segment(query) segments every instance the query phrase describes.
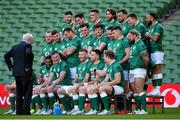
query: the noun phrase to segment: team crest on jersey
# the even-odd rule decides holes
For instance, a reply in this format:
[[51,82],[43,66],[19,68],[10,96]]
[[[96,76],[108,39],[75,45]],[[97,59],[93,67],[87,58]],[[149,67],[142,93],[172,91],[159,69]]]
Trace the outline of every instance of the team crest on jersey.
[[46,51],[45,56],[49,56],[49,53],[47,52]]
[[83,76],[82,75],[82,71],[79,72],[79,77]]
[[92,70],[91,75],[92,79],[94,76],[94,72]]
[[115,47],[113,51],[114,51],[115,54],[116,52],[116,48]]
[[58,68],[57,71],[60,72],[60,68]]
[[95,41],[94,46],[96,46],[96,42]]
[[45,70],[42,70],[43,75],[45,72]]
[[90,42],[90,41],[88,41],[87,43],[89,46]]

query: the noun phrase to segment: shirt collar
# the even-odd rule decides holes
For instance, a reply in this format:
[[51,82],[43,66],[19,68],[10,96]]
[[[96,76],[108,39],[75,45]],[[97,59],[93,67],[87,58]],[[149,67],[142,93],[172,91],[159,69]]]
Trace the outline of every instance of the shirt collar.
[[114,59],[112,62],[111,60],[111,63],[109,65],[113,64],[115,61]]
[[136,21],[135,26],[137,26],[137,23],[138,25],[140,21],[138,19],[137,22]]

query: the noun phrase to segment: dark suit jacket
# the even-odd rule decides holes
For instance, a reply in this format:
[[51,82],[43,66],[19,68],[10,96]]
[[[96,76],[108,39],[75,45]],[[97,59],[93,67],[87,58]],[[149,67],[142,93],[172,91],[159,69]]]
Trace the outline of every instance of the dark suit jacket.
[[9,70],[13,70],[13,76],[26,76],[28,71],[32,71],[32,68],[34,55],[32,51],[32,47],[31,45],[26,43],[26,42],[23,41],[18,44],[12,47],[4,56],[5,61],[9,69]]

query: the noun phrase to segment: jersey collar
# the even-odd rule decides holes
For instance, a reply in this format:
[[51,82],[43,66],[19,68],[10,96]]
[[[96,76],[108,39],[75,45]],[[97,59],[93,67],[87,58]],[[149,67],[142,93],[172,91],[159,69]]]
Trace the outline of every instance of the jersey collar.
[[135,26],[137,26],[138,25],[140,21],[138,19],[137,22],[136,21]]
[[120,39],[117,40],[121,40],[124,36],[122,35]]
[[114,59],[109,65],[112,65],[115,61]]

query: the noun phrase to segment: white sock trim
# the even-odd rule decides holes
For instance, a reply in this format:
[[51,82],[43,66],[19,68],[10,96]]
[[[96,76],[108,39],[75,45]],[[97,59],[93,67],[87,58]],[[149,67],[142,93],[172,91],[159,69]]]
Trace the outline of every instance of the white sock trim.
[[152,80],[156,80],[157,79],[157,75],[155,73],[152,78]]
[[153,77],[152,81],[153,80],[162,79],[163,78],[163,74],[161,73],[157,74],[154,74]]
[[139,95],[138,93],[134,93],[134,95],[135,97]]
[[45,97],[45,94],[40,94],[41,99],[42,98]]
[[161,73],[157,74],[156,75],[157,79],[162,79],[163,78],[163,74]]
[[66,95],[62,95],[58,94],[59,98],[62,98]]
[[141,96],[145,94],[145,92],[141,92],[140,94],[139,92],[139,96]]
[[93,98],[97,98],[99,96],[97,94],[93,94],[92,97]]
[[9,93],[9,97],[14,97],[15,95],[13,93]]
[[79,109],[78,105],[74,105],[74,109],[77,109],[75,110]]
[[160,86],[156,86],[156,89],[159,90],[160,90]]
[[103,92],[100,94],[101,98],[102,98],[107,96],[107,93],[105,92]]
[[88,98],[91,99],[92,97],[92,95],[88,94]]
[[36,94],[34,95],[32,95],[32,99],[33,99],[39,95]]
[[85,94],[81,93],[79,93],[79,96],[85,97]]
[[54,97],[54,94],[52,93],[48,93],[48,97]]
[[73,100],[78,100],[80,98],[78,97],[80,96],[76,95],[71,96],[73,97]]

